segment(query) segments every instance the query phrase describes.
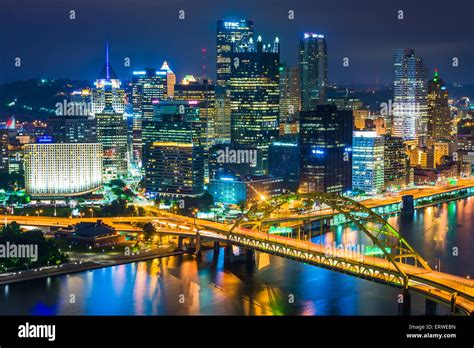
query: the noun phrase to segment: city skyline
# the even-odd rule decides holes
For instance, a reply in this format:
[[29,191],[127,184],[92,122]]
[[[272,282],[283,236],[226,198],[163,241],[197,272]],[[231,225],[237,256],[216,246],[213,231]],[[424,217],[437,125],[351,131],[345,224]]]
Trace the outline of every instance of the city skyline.
[[[72,316],[67,327],[82,331],[73,316],[122,316],[86,327],[95,339],[118,336],[106,328],[109,320],[119,320],[129,331],[121,340],[144,331],[124,322],[126,316],[147,316],[158,329],[155,341],[173,335],[174,342],[197,341],[189,335],[176,338],[165,325],[155,325],[160,316],[227,315],[242,316],[329,316],[350,321],[349,331],[362,316],[426,316],[426,321],[474,315],[474,229],[474,54],[471,12],[467,1],[423,0],[415,6],[407,0],[379,3],[374,0],[340,0],[336,2],[301,0],[244,0],[232,3],[221,0],[116,0],[105,5],[86,0],[56,4],[51,0],[28,6],[24,11],[10,0],[4,0],[6,12],[0,9],[0,20],[9,28],[0,35],[5,44],[0,57],[0,210],[0,316],[58,315],[58,342],[71,336],[59,322],[62,315]],[[405,321],[400,334],[384,332],[391,324],[384,319],[382,340],[370,334],[371,342],[417,337],[423,332],[450,343],[467,330],[438,324],[423,331]],[[19,325],[13,337],[27,338]],[[33,248],[34,256],[25,252],[24,244]],[[188,326],[185,321],[178,322],[179,331]],[[22,251],[10,253],[10,244]]]
[[[469,10],[470,2],[466,1],[464,11],[456,11],[456,16],[447,15],[451,8],[442,1],[430,2],[429,6],[416,7],[405,0],[396,5],[374,4],[370,1],[358,2],[357,6],[345,1],[338,7],[326,3],[315,5],[308,1],[298,1],[290,5],[278,0],[267,6],[272,11],[265,11],[262,4],[254,4],[248,1],[239,2],[234,8],[209,0],[205,8],[184,1],[175,3],[142,1],[131,7],[124,6],[127,1],[121,0],[116,6],[96,11],[97,6],[88,1],[79,3],[74,1],[64,6],[55,6],[54,11],[48,11],[48,3],[42,8],[31,6],[25,9],[25,19],[31,10],[28,25],[19,19],[12,2],[6,1],[0,19],[16,34],[3,38],[5,50],[1,58],[0,83],[39,77],[54,78],[66,77],[81,80],[94,80],[103,62],[103,49],[105,42],[109,42],[111,63],[121,80],[132,80],[132,70],[148,66],[159,67],[165,59],[180,78],[187,74],[201,75],[202,67],[201,48],[207,48],[206,74],[215,80],[215,32],[217,19],[253,19],[254,30],[264,37],[279,36],[281,44],[281,61],[291,66],[298,63],[298,43],[304,32],[315,32],[326,36],[328,48],[328,72],[329,82],[374,83],[390,83],[393,78],[392,63],[393,51],[398,48],[413,48],[422,57],[430,71],[437,68],[442,72],[446,82],[473,83],[474,70],[467,62],[474,58],[474,50],[470,44],[473,35],[469,29]],[[43,41],[44,36],[58,26],[62,27]],[[21,67],[14,67],[16,57],[23,58]],[[124,58],[130,58],[130,67],[124,67]],[[452,67],[452,58],[458,58],[458,67]],[[272,23],[278,14],[281,18],[276,27]],[[344,57],[349,59],[349,66],[343,66]],[[70,10],[75,11],[74,19],[70,19]],[[295,19],[289,19],[291,10]],[[136,12],[136,16],[127,16]],[[426,27],[430,30],[419,30]]]

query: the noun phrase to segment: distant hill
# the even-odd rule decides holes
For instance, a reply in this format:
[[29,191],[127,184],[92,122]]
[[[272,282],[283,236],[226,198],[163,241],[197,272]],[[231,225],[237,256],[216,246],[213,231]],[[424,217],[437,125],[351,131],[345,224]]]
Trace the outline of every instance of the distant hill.
[[90,86],[90,82],[84,81],[75,81],[67,79],[56,79],[52,80],[30,79],[32,80],[18,81],[0,85],[0,121],[4,121],[9,117],[14,115],[17,120],[24,121],[30,121],[34,119],[44,120],[55,112],[55,103],[62,102],[66,99],[68,94],[74,90]]

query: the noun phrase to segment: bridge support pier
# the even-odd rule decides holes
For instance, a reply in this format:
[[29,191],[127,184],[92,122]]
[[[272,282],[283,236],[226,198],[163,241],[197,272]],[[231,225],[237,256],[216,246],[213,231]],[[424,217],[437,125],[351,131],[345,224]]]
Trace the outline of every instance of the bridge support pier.
[[201,254],[201,237],[199,233],[196,234],[195,243],[195,255],[200,256]]
[[411,313],[411,294],[405,289],[401,295],[401,302],[399,299],[398,308],[398,314],[402,316],[409,316]]
[[241,246],[239,255],[234,255],[232,245],[228,244],[227,244],[225,248],[225,263],[229,264],[236,263],[245,263],[249,266],[253,266],[255,263],[255,251],[250,249],[242,248]]
[[226,244],[224,251],[225,259],[224,257],[225,262],[230,264],[234,262],[234,256],[231,244]]
[[183,247],[183,243],[184,237],[179,236],[178,239],[178,248],[182,249]]
[[220,250],[220,246],[219,242],[215,241],[213,243],[213,258],[216,259],[219,257]]
[[457,294],[455,291],[451,296],[451,315],[455,315],[456,313],[456,306]]
[[429,315],[432,316],[437,315],[437,310],[438,304],[434,301],[430,299],[427,298],[425,304],[425,315]]

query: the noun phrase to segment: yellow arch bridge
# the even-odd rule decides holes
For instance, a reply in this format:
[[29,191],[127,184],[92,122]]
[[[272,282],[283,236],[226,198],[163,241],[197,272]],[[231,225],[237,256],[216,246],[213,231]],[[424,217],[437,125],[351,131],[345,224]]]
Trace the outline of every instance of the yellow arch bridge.
[[[288,194],[257,203],[244,215],[234,223],[229,225],[210,221],[190,218],[168,213],[161,213],[162,217],[157,218],[154,223],[159,233],[177,235],[181,238],[191,238],[196,242],[196,248],[199,252],[202,239],[226,244],[242,247],[248,250],[268,253],[393,286],[403,289],[402,312],[409,313],[409,290],[422,294],[427,300],[427,314],[436,314],[436,303],[450,304],[452,313],[474,314],[474,280],[432,270],[428,264],[390,224],[370,209],[355,201],[346,197],[324,193],[313,193],[309,194]],[[300,239],[305,232],[299,228],[297,237],[272,234],[272,230],[286,226],[294,226],[295,221],[301,226],[318,220],[321,231],[325,222],[336,214],[342,214],[348,222],[352,223],[371,241],[370,253],[348,252],[311,242],[311,236],[306,236],[306,240]]]

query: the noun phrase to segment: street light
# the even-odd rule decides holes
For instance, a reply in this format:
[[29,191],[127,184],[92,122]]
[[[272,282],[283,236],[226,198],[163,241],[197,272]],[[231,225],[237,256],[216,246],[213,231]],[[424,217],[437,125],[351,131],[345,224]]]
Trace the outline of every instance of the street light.
[[92,219],[94,216],[93,217],[93,212],[94,212],[92,208],[91,208],[88,210],[92,213],[91,214]]

